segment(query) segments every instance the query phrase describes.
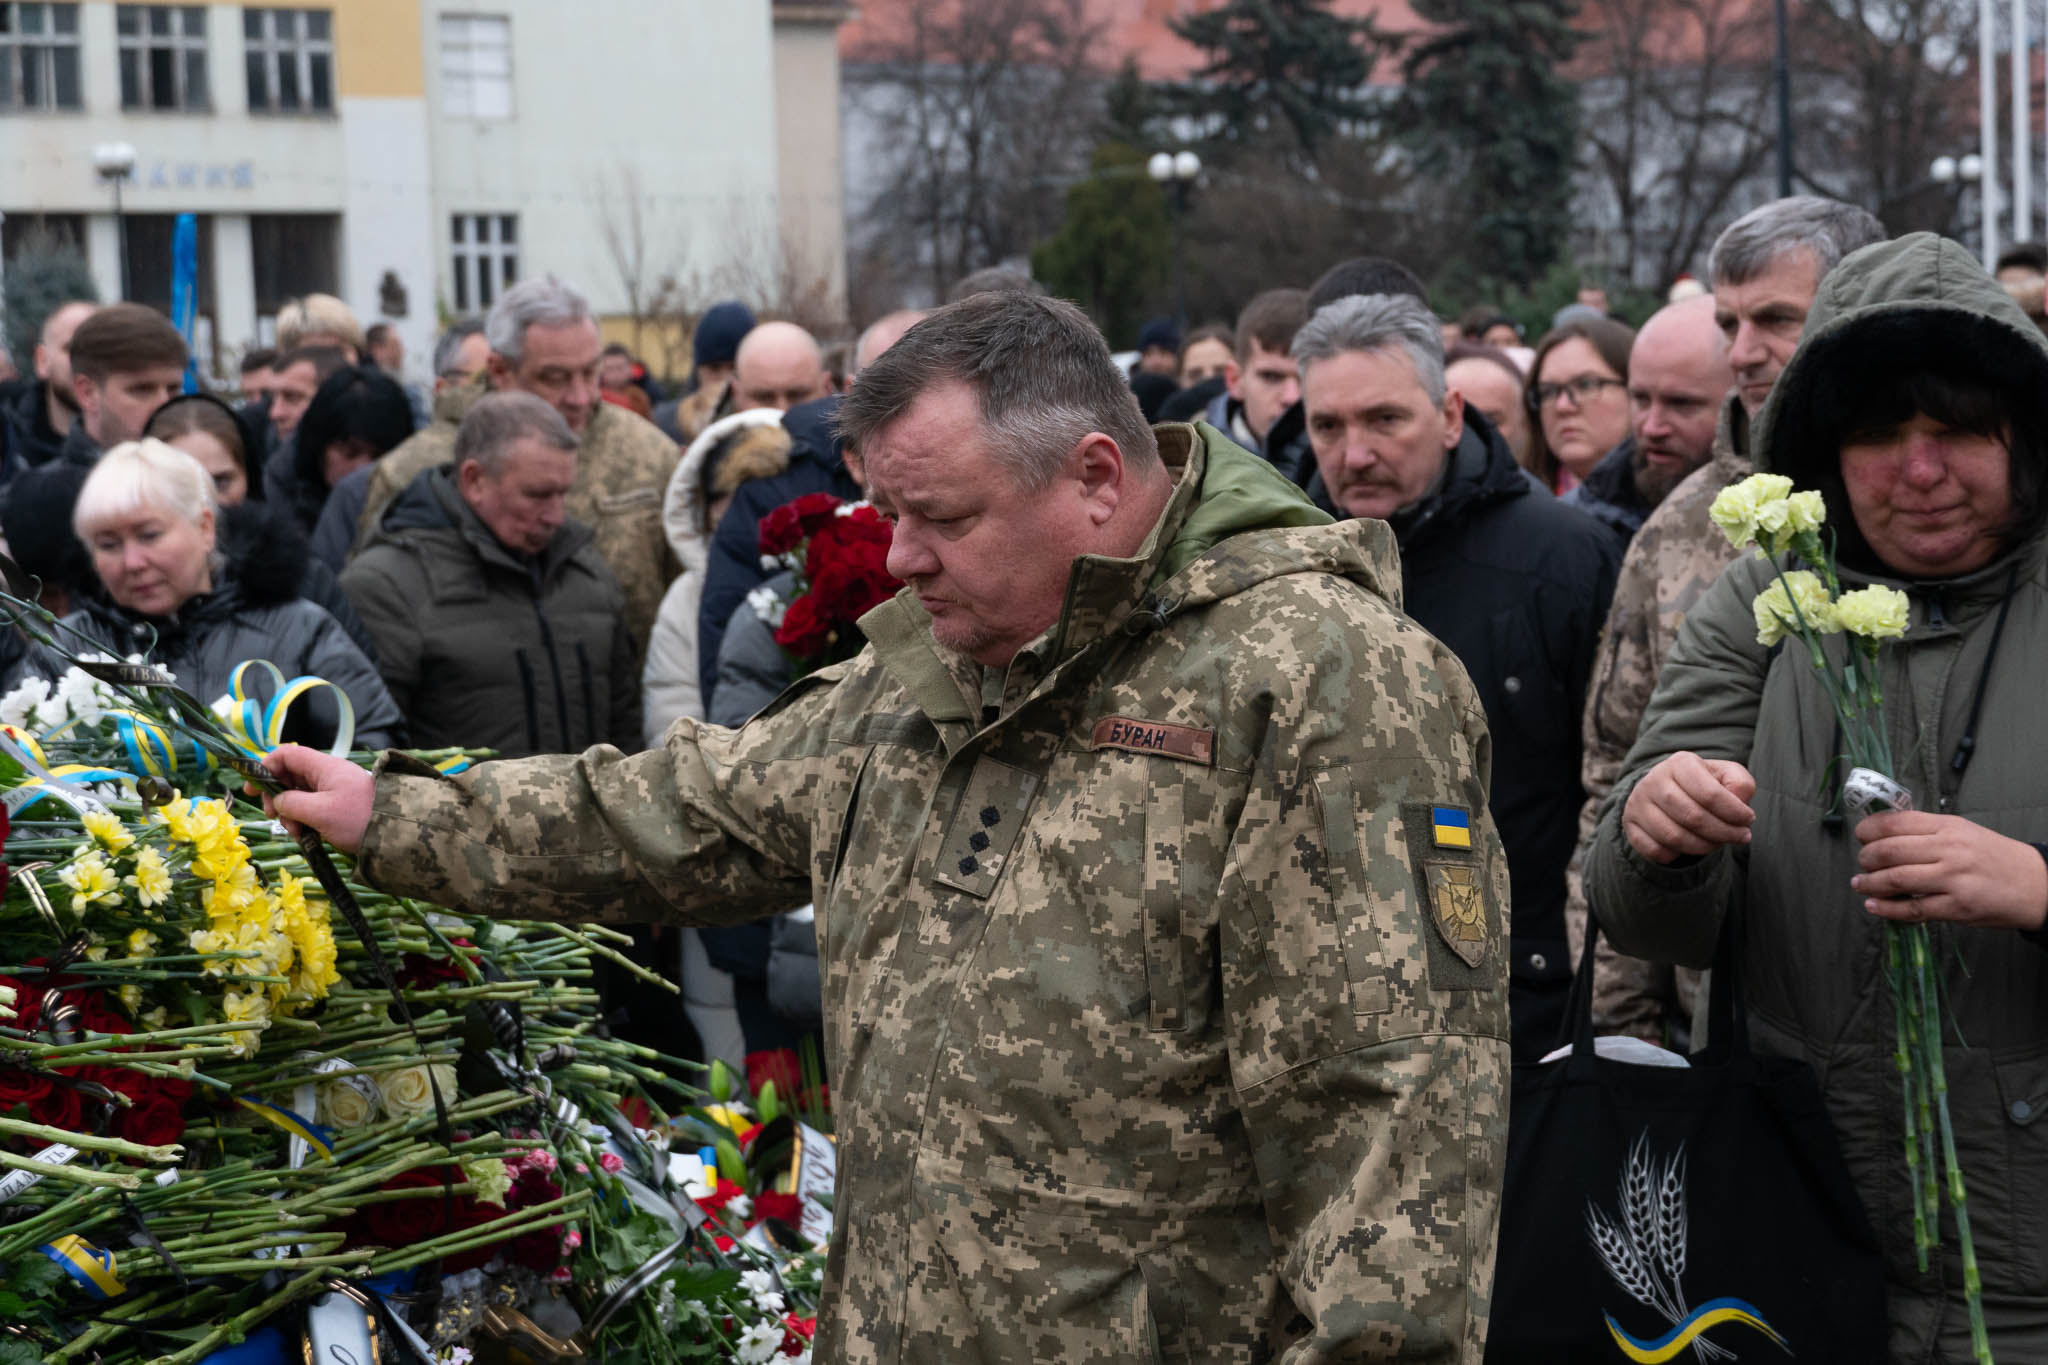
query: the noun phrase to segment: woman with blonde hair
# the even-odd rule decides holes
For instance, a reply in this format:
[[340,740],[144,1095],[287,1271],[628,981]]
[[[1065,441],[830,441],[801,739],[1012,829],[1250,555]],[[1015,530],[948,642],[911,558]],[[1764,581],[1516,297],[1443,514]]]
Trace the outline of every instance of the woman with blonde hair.
[[[90,555],[100,584],[63,623],[115,655],[139,654],[174,673],[185,690],[206,702],[227,694],[235,667],[247,660],[267,660],[288,677],[320,676],[347,695],[354,709],[356,747],[380,748],[397,740],[403,721],[374,666],[326,610],[297,596],[296,579],[249,570],[217,548],[218,512],[213,478],[197,459],[152,437],[117,446],[103,455],[79,491],[71,525]],[[324,747],[335,738],[339,714],[331,697],[317,688],[296,709],[287,736]]]

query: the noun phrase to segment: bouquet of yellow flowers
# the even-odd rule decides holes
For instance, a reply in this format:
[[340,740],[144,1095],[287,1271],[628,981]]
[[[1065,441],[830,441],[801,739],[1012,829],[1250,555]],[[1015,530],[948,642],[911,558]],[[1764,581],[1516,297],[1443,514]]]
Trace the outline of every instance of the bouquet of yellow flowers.
[[[236,694],[205,707],[144,665],[64,654],[48,616],[1,593],[0,602],[66,668],[54,684],[35,678],[0,701],[0,1365],[46,1359],[195,1364],[245,1338],[274,1337],[272,1359],[299,1358],[298,1333],[320,1358],[374,1358],[373,1338],[422,1360],[455,1360],[485,1333],[568,1347],[523,1315],[528,1310],[575,1335],[574,1352],[601,1359],[722,1360],[809,1339],[820,1261],[806,1239],[754,1226],[695,1200],[712,1128],[686,1062],[607,1034],[592,981],[597,959],[658,981],[619,952],[631,939],[608,928],[469,919],[370,890],[317,841],[295,839],[243,795],[293,698],[321,685],[253,663],[244,672],[276,680],[272,697]],[[421,755],[451,769],[471,755]]]
[[[1903,637],[1910,619],[1906,594],[1878,584],[1843,592],[1832,548],[1821,540],[1826,511],[1819,491],[1794,491],[1790,477],[1758,473],[1721,491],[1709,514],[1737,550],[1753,547],[1776,563],[1776,579],[1753,600],[1759,642],[1770,647],[1790,638],[1804,648],[1834,707],[1840,726],[1847,770],[1838,783],[1844,803],[1857,816],[1887,809],[1911,809],[1911,796],[1892,776],[1894,760],[1883,712],[1881,653],[1883,641]],[[1937,1139],[1945,1191],[1957,1227],[1975,1359],[1982,1365],[1992,1362],[1981,1305],[1981,1285],[1949,1110],[1942,1049],[1942,1008],[1925,922],[1888,922],[1885,930],[1887,974],[1895,1002],[1895,1064],[1903,1079],[1905,1157],[1913,1199],[1913,1220],[1918,1267],[1924,1272],[1938,1236]],[[1828,646],[1834,635],[1846,641],[1839,651]],[[1832,767],[1823,785],[1836,788]],[[1789,559],[1811,567],[1792,569]]]

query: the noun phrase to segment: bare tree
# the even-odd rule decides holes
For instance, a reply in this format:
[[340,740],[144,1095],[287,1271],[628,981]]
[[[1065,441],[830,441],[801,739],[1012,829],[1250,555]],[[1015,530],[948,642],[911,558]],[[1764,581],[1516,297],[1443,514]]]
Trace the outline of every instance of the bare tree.
[[895,255],[909,254],[936,299],[957,279],[977,268],[1023,255],[1060,222],[1063,185],[1085,171],[1105,79],[1089,57],[1104,28],[1088,0],[874,0],[862,8],[874,37],[852,56],[845,78],[878,156],[881,190],[861,210],[866,243],[895,245]]
[[641,354],[645,345],[645,331],[656,315],[654,304],[662,286],[662,271],[654,264],[648,221],[648,203],[638,168],[622,164],[592,176],[591,201],[603,249],[617,277],[634,330],[634,354]]
[[[1801,168],[1811,189],[1864,203],[1894,232],[1952,229],[1956,206],[1949,192],[1929,183],[1928,168],[1934,156],[1955,151],[1974,131],[1976,7],[1972,0],[1808,0],[1800,6],[1795,44],[1803,62],[1826,72],[1842,93],[1827,106],[1833,115],[1802,127]],[[1820,142],[1835,165],[1815,165],[1805,151],[1806,142]]]
[[1581,17],[1592,24],[1580,57],[1588,76],[1581,86],[1582,158],[1587,176],[1612,198],[1603,219],[1615,224],[1613,234],[1591,252],[1630,283],[1659,285],[1700,264],[1715,232],[1735,215],[1738,194],[1767,168],[1774,146],[1770,74],[1772,34],[1769,9],[1750,0],[1591,0]]

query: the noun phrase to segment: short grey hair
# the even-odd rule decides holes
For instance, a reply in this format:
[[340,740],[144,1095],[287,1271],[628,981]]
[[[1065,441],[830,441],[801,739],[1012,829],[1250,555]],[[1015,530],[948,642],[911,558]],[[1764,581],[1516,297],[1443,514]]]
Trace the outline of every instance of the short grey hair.
[[1777,199],[1748,212],[1720,233],[1709,255],[1709,279],[1713,284],[1741,285],[1764,274],[1782,256],[1802,249],[1812,253],[1822,279],[1850,252],[1886,239],[1886,231],[1877,218],[1863,208],[1820,196],[1804,195]]
[[434,374],[436,378],[449,377],[454,366],[458,352],[467,339],[484,331],[484,323],[477,319],[466,319],[452,325],[443,332],[437,341],[433,358]]
[[1099,330],[1074,304],[1013,288],[977,294],[941,308],[916,325],[857,376],[835,419],[840,434],[855,452],[931,390],[947,383],[964,383],[976,392],[991,457],[1007,465],[1018,488],[1030,493],[1050,485],[1068,454],[1088,434],[1100,431],[1116,442],[1130,469],[1160,468],[1157,440]]
[[456,434],[453,457],[456,468],[475,460],[487,475],[498,476],[512,444],[530,438],[563,452],[578,452],[580,443],[559,412],[550,404],[533,395],[518,391],[502,391],[483,397],[470,408]]
[[492,351],[516,367],[522,359],[527,329],[536,324],[558,326],[593,319],[589,303],[583,294],[551,273],[521,281],[502,294],[486,316],[484,329]]
[[1442,404],[1447,391],[1441,324],[1425,302],[1409,294],[1347,295],[1321,307],[1296,334],[1291,351],[1304,376],[1312,363],[1350,352],[1404,349],[1412,359],[1418,381],[1433,403]]

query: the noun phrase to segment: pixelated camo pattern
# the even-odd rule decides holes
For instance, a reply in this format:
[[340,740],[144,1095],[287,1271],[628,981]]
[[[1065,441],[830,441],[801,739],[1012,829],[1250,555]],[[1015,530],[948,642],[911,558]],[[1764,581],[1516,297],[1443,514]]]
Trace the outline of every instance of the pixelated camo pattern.
[[[729,923],[815,901],[840,1144],[836,1230],[816,1358],[854,1362],[1481,1360],[1507,1120],[1506,863],[1485,807],[1489,740],[1467,677],[1451,655],[1388,604],[1399,570],[1383,524],[1355,523],[1231,536],[1156,590],[1161,610],[1141,620],[1151,559],[1079,561],[1065,618],[999,678],[938,652],[908,595],[869,615],[867,653],[808,678],[740,732],[680,720],[659,750],[488,763],[450,781],[387,757],[361,867],[376,884],[470,910],[536,917]],[[1474,847],[1430,856],[1471,867],[1483,889],[1484,950],[1471,967],[1443,939],[1403,806],[1469,810]],[[1214,764],[1090,745],[1098,721],[1114,715],[1214,732]],[[1168,455],[1185,472],[1162,525],[1186,515],[1208,454],[1183,440]]]

